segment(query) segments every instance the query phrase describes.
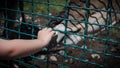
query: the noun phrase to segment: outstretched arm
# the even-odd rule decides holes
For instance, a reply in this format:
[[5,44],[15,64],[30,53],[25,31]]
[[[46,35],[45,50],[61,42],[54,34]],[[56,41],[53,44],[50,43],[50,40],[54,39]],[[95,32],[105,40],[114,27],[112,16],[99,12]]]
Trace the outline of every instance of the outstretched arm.
[[42,48],[48,45],[54,33],[51,28],[46,28],[42,29],[42,30],[38,32],[38,39],[30,40],[17,39],[11,40],[6,40],[0,39],[0,58],[5,59],[7,58],[8,59],[16,58],[23,57],[33,54],[41,50],[41,48]]

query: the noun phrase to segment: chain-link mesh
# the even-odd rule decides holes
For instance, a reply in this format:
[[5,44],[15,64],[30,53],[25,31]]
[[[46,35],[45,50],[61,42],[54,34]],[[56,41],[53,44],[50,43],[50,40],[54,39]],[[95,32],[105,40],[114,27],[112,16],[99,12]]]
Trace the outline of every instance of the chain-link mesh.
[[[0,5],[0,34],[1,38],[8,39],[35,39],[39,30],[45,27],[50,27],[57,32],[57,35],[48,46],[49,49],[45,48],[40,52],[30,56],[23,58],[15,59],[13,60],[0,62],[0,66],[6,67],[9,68],[17,68],[15,67],[24,68],[119,68],[120,66],[120,14],[120,5],[119,0],[11,0],[1,0]],[[51,48],[51,45],[55,45],[54,47],[52,46]]]

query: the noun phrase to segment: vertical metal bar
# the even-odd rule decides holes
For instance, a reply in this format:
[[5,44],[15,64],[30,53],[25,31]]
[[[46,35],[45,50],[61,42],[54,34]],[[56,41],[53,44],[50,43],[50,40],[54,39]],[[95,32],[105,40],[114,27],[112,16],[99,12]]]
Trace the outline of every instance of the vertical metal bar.
[[[18,39],[20,39],[21,35],[20,34],[21,30],[20,27],[21,29],[20,22],[21,24],[20,19],[21,15],[20,6],[20,0],[18,0],[18,5],[17,3],[18,8],[17,13],[18,11],[17,19],[18,17],[18,25],[17,30],[18,28],[18,34],[17,32],[18,36]],[[22,65],[19,61],[18,63],[18,66],[21,68],[21,64]],[[20,61],[20,58],[19,59]],[[22,60],[22,59],[21,58],[21,60]]]
[[[85,23],[84,32],[84,36],[83,34],[84,38],[84,42],[83,40],[84,44],[83,46],[82,57],[81,57],[84,61],[85,57],[86,53],[85,53],[87,45],[87,36],[86,38],[88,29],[88,23],[89,13],[89,9],[86,9],[85,12],[85,20],[84,25]],[[85,2],[86,8],[89,8],[89,0],[86,0]],[[84,68],[84,66],[85,66],[83,62],[82,63],[82,68]]]
[[107,17],[107,25],[106,23],[107,27],[106,25],[107,31],[105,44],[107,45],[105,45],[104,56],[103,62],[104,66],[104,68],[108,68],[107,63],[106,65],[106,60],[107,56],[105,55],[108,51],[108,47],[109,43],[108,45],[109,41],[110,31],[110,25],[112,21],[111,15],[112,5],[112,0],[108,0],[108,7],[107,11],[108,9],[107,14],[108,14]]
[[[8,2],[9,1],[5,0],[5,8],[4,6],[5,10],[4,8],[5,14],[4,13],[5,17],[5,21],[4,28],[7,28],[8,26],[8,15],[7,17],[8,11],[8,7],[7,6]],[[9,39],[8,34],[8,30],[4,29],[5,33],[5,38],[8,39]],[[7,68],[10,68],[9,63],[10,65],[10,61],[7,61],[7,65],[5,65],[9,67]]]
[[21,28],[20,30],[21,26],[20,27],[21,24],[20,19],[21,15],[20,4],[20,0],[18,0],[18,17],[17,15],[18,21],[18,37],[20,40],[21,37],[21,33],[20,35],[21,32]]
[[[34,0],[32,0],[32,26],[31,24],[32,28],[32,32],[31,30],[32,36],[31,34],[32,38],[33,39],[34,39],[33,34],[34,36],[34,19],[35,21],[34,16],[35,18],[34,11],[34,6],[35,8],[34,4]],[[32,63],[33,67],[35,64],[34,63],[34,59],[32,59]],[[33,56],[34,56],[34,55],[33,54]]]
[[[47,0],[47,10],[48,20],[49,22],[49,18],[50,8],[50,2],[51,1]],[[47,63],[46,68],[49,68],[50,65],[49,64],[50,60],[49,62],[49,55],[47,53]],[[46,23],[47,28],[48,27],[48,23],[50,22]],[[49,48],[47,50],[49,53]]]
[[50,19],[51,18],[49,18],[51,13],[50,10],[50,0],[47,0],[47,11],[48,19],[47,17],[48,21],[47,23],[46,21],[46,26],[49,27]]
[[[4,8],[5,14],[4,12],[5,17],[5,21],[4,28],[7,28],[8,27],[8,23],[7,19],[8,21],[7,12],[8,14],[7,9],[7,0],[5,0],[5,8],[4,6],[5,10]],[[5,33],[5,38],[8,39],[8,30],[4,29]]]
[[67,27],[69,16],[69,4],[70,0],[66,0],[65,3],[65,10],[64,17],[65,15],[64,22],[65,29],[64,34],[64,44],[65,42],[64,47],[64,57],[63,68],[67,68],[65,67],[66,63],[65,61],[67,56],[66,45],[67,33]]

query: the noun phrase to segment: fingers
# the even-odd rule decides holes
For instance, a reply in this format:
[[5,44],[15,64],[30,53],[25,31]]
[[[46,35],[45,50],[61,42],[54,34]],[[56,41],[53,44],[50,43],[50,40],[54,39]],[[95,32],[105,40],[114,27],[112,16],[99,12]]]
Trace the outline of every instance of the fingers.
[[56,32],[51,29],[53,28],[48,28],[47,31],[50,32],[51,37],[52,35],[53,37],[55,33]]
[[52,37],[55,35],[55,31],[51,31],[50,34]]
[[52,30],[52,28],[49,28],[46,30],[51,32]]
[[52,28],[45,28],[41,30],[46,31],[50,32],[53,31]]
[[53,28],[46,28],[42,29],[45,30],[51,33],[48,33],[51,35],[49,36],[54,36],[55,33],[56,32],[51,29]]
[[41,29],[43,30],[47,30],[47,28],[43,28],[45,29]]
[[52,31],[52,28],[43,28],[45,29],[41,29],[47,31]]

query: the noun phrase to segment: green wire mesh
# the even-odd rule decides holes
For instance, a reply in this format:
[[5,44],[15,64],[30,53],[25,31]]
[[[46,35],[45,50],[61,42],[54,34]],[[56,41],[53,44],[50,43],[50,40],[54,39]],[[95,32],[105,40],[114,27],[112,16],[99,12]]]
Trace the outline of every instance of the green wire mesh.
[[[30,57],[21,58],[3,62],[1,60],[0,65],[1,66],[8,68],[15,68],[13,67],[17,66],[20,68],[91,68],[119,68],[120,66],[120,14],[120,5],[119,0],[11,0],[13,1],[6,0],[2,0],[0,4],[0,12],[1,16],[0,17],[0,34],[1,38],[8,39],[34,39],[36,38],[37,28],[41,29],[45,27],[49,27],[53,28],[53,30],[57,31],[63,34],[64,35],[62,39],[55,48],[49,50],[43,49],[42,53],[38,53],[34,55],[28,56]],[[80,42],[75,43],[68,43],[71,39],[72,41],[73,42],[77,42],[70,36],[75,36],[81,38],[81,40],[77,40]],[[54,27],[61,24],[65,26],[63,28],[61,27],[57,29]],[[105,23],[103,24],[100,23]]]

